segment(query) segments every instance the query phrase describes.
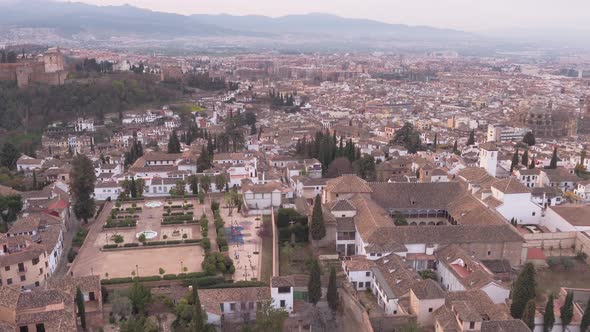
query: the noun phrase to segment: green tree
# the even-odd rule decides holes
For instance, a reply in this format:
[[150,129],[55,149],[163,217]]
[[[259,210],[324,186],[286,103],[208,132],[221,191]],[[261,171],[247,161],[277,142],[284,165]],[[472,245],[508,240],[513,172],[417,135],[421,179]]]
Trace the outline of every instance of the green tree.
[[96,177],[95,178],[94,167],[90,159],[84,155],[77,155],[72,162],[72,168],[70,172],[70,191],[73,197],[74,203],[74,212],[77,218],[83,219],[86,224],[89,218],[93,217],[95,210],[95,202],[93,197]]
[[136,178],[132,177],[130,185],[130,194],[132,198],[136,198],[137,196],[137,189],[135,179]]
[[395,215],[394,224],[397,226],[407,226],[408,224],[407,220],[403,214],[397,213]]
[[259,332],[269,332],[282,331],[283,329],[284,322],[288,317],[288,312],[281,308],[276,308],[272,306],[270,301],[265,301],[260,303],[257,309],[255,322],[254,327],[254,331]]
[[555,169],[557,168],[558,156],[557,151],[557,147],[554,147],[553,153],[550,162],[549,169]]
[[529,166],[529,169],[534,169],[535,167],[535,159],[533,156],[531,159],[531,162]]
[[180,149],[181,149],[179,138],[178,138],[176,130],[173,130],[169,137],[168,146],[168,153],[181,153]]
[[133,314],[139,314],[144,315],[147,311],[147,307],[151,300],[151,293],[150,289],[145,287],[136,280],[135,280],[133,284],[129,290],[128,296],[131,303],[132,310]]
[[79,287],[77,287],[75,299],[76,304],[78,313],[78,315],[80,318],[80,322],[83,330],[86,330],[86,322],[85,307],[84,298],[82,293]]
[[421,327],[414,321],[408,323],[401,328],[401,332],[421,332],[423,331]]
[[321,199],[319,194],[315,197],[313,209],[310,229],[311,235],[314,240],[320,240],[326,236],[326,230],[324,222],[323,215]]
[[128,320],[122,323],[120,328],[120,332],[158,332],[159,330],[157,325],[149,318],[145,316],[139,315],[134,315],[136,316],[131,316]]
[[6,142],[3,146],[0,152],[0,165],[12,170],[16,169],[16,164],[21,155],[19,151],[12,143]]
[[438,137],[436,132],[434,137],[433,144],[433,151],[437,152],[435,151],[437,151],[438,141]]
[[176,183],[174,190],[175,195],[180,196],[184,196],[186,193],[186,185],[184,181],[182,180],[178,180]]
[[470,133],[467,143],[467,146],[470,146],[475,144],[475,134],[473,129]]
[[543,317],[543,331],[546,332],[550,332],[553,328],[555,322],[554,307],[554,298],[553,294],[550,294],[547,301]]
[[205,193],[208,193],[211,187],[211,177],[206,175],[200,178],[200,181],[201,187]]
[[528,149],[526,149],[523,153],[521,159],[521,164],[526,167],[528,167],[529,163],[529,158]]
[[192,321],[190,325],[192,331],[203,331],[205,326],[206,313],[203,311],[198,293],[197,283],[195,282],[192,286],[191,296],[190,303],[193,307],[193,312],[194,312]]
[[458,143],[456,139],[453,146],[453,153],[459,155],[460,153],[458,149]]
[[564,304],[560,309],[560,316],[562,323],[562,330],[565,331],[567,327],[571,322],[574,314],[573,301],[573,292],[568,292],[566,296]]
[[315,306],[320,299],[322,295],[321,280],[321,271],[320,266],[318,260],[314,258],[312,262],[309,280],[308,281],[308,296],[309,302]]
[[528,145],[529,146],[533,146],[536,144],[535,139],[535,138],[532,132],[528,131],[524,136],[522,141]]
[[580,325],[580,331],[583,332],[587,332],[590,326],[590,299],[589,299],[586,305],[586,307],[583,314]]
[[512,301],[510,309],[511,314],[514,318],[521,319],[526,305],[529,300],[534,299],[536,294],[535,291],[536,286],[534,266],[530,263],[526,263],[513,285],[512,292]]
[[332,311],[336,311],[339,308],[340,304],[340,299],[338,294],[337,285],[336,271],[334,267],[332,265],[330,272],[329,282],[327,292],[327,299],[329,306]]
[[436,274],[433,270],[427,269],[428,270],[423,270],[418,272],[422,279],[431,279],[437,281],[438,279]]
[[7,229],[8,222],[16,221],[18,215],[21,211],[23,207],[23,203],[21,195],[9,195],[7,196],[0,196],[0,216],[4,226]]
[[534,321],[536,308],[535,305],[535,301],[536,300],[532,299],[527,302],[527,303],[524,309],[522,320],[531,330],[533,330],[535,325]]
[[510,170],[511,173],[518,164],[519,162],[519,156],[518,149],[516,149],[512,157],[511,163]]
[[375,160],[373,156],[369,155],[365,155],[353,163],[353,168],[356,174],[360,177],[368,181],[374,181],[376,176],[375,165]]
[[224,173],[221,173],[215,176],[215,184],[218,191],[220,192],[225,188],[227,183],[228,183],[227,178]]
[[199,180],[197,176],[196,175],[193,175],[189,176],[188,180],[191,191],[193,195],[198,195],[199,193]]
[[405,123],[399,130],[395,132],[394,138],[390,142],[391,145],[396,144],[401,144],[407,149],[409,153],[415,153],[422,148],[422,143],[420,137],[420,133],[416,131],[411,123]]

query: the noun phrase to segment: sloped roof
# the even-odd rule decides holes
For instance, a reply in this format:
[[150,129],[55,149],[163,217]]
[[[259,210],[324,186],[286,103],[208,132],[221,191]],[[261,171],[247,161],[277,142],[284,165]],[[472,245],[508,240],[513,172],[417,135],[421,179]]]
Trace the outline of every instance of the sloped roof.
[[371,193],[372,189],[366,181],[355,175],[343,175],[337,178],[332,179],[327,182],[325,190],[329,192],[336,193]]

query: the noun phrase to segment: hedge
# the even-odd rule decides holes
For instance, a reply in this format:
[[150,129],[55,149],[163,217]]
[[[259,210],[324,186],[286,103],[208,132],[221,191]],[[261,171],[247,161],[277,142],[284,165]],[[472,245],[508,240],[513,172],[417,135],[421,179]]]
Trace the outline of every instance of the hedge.
[[103,245],[103,249],[110,249],[117,248],[118,246],[118,244],[105,244],[107,245]]
[[199,243],[202,241],[198,239],[185,239],[187,240],[182,241],[187,244],[192,243]]
[[167,225],[184,224],[195,224],[198,222],[194,220],[176,220],[166,221],[166,220],[161,222],[161,225]]
[[[199,287],[204,286],[210,286],[215,285],[228,284],[226,280],[222,277],[208,275],[204,272],[194,272],[192,273],[181,273],[177,275],[173,274],[166,274],[162,276],[129,277],[105,279],[101,280],[101,284],[104,285],[131,283],[135,281],[144,282],[167,280],[184,280],[184,284],[191,285],[195,281]],[[246,287],[245,285],[240,287]]]
[[122,246],[124,247],[137,247],[140,245],[137,243],[127,243]]
[[226,283],[226,281],[223,277],[215,276],[209,276],[205,277],[188,279],[184,279],[183,282],[186,286],[193,285],[191,284],[196,283],[198,287],[202,287],[216,285]]

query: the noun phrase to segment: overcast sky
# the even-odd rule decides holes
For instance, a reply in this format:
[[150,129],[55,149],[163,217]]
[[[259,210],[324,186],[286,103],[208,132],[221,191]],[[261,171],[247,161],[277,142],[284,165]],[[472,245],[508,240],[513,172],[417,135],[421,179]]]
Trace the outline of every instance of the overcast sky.
[[212,14],[226,13],[236,15],[256,14],[276,17],[291,14],[302,14],[316,12],[335,14],[346,17],[367,18],[393,23],[400,23],[412,25],[428,25],[438,27],[477,31],[519,28],[533,29],[538,28],[561,28],[581,30],[590,30],[590,0],[157,0],[80,0],[84,2],[101,5],[118,5],[127,3],[136,6],[153,10],[186,14],[203,13]]

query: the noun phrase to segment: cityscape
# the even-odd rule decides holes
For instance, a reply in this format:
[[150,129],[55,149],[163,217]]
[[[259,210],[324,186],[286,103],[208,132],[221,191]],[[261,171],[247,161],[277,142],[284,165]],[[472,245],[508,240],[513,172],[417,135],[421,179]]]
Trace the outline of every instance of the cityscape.
[[[590,46],[587,42],[589,3],[561,4],[540,0],[536,12],[522,12],[530,0],[517,0],[508,18],[485,1],[478,5],[449,1],[416,0],[425,10],[401,1],[372,0],[366,9],[351,1],[316,3],[306,0],[273,5],[267,0],[205,2],[201,4],[104,1],[0,0],[0,331],[37,332],[85,331],[132,332],[278,331],[457,332],[590,332]],[[499,0],[494,6],[510,12],[511,2]]]

